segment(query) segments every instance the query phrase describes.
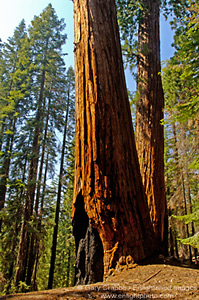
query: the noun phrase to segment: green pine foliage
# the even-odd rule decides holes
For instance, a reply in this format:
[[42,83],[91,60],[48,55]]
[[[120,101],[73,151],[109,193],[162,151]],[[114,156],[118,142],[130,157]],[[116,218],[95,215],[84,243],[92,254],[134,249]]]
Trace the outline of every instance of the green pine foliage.
[[[59,20],[53,7],[50,3],[39,16],[34,18],[27,30],[23,20],[16,29],[13,36],[5,43],[0,43],[0,143],[1,147],[0,166],[1,173],[0,178],[0,192],[1,202],[0,221],[1,225],[0,250],[0,271],[4,280],[4,293],[13,292],[28,289],[43,289],[47,287],[48,274],[50,266],[50,251],[54,221],[55,205],[57,190],[57,172],[60,155],[60,143],[62,139],[64,123],[64,111],[66,111],[68,95],[70,94],[70,99],[67,134],[67,146],[65,150],[65,157],[64,176],[71,179],[66,179],[62,195],[62,207],[60,221],[58,245],[58,253],[65,255],[65,259],[58,254],[57,265],[61,266],[62,272],[57,268],[57,278],[54,283],[55,287],[62,285],[72,285],[74,275],[74,245],[71,228],[70,210],[72,205],[72,168],[74,160],[73,152],[74,130],[74,70],[65,66],[63,47],[66,41],[66,36],[63,32],[65,24],[63,19]],[[32,207],[30,213],[30,218],[26,220],[28,235],[34,244],[33,251],[34,261],[32,268],[31,283],[27,285],[27,280],[18,282],[17,290],[14,286],[15,275],[17,268],[17,259],[21,234],[21,227],[24,221],[24,205],[27,201],[27,194],[30,186],[34,187]],[[30,179],[30,169],[32,161],[36,161],[35,176]]]
[[[199,104],[199,89],[199,77],[198,58],[199,52],[198,19],[199,5],[193,1],[187,1],[186,6],[187,6],[186,13],[179,19],[174,20],[173,25],[175,29],[174,44],[176,50],[174,56],[167,62],[167,66],[163,70],[163,80],[166,106],[165,106],[166,123],[165,121],[166,136],[165,161],[167,173],[167,194],[169,206],[178,226],[178,237],[181,243],[191,246],[195,248],[199,248],[198,233],[199,228],[198,217],[199,206],[198,195],[198,169],[199,165],[198,140]],[[183,237],[180,231],[183,225],[187,232]]]

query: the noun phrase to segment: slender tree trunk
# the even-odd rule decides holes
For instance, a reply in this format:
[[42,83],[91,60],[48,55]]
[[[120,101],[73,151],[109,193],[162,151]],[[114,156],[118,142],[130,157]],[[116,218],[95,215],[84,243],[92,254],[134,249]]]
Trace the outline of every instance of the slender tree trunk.
[[169,254],[170,256],[174,256],[174,243],[173,228],[173,224],[171,214],[169,211],[169,242],[168,246],[169,250]]
[[70,271],[71,259],[71,255],[70,244],[69,242],[68,251],[67,266],[67,278],[66,276],[67,280],[66,285],[68,288],[70,284]]
[[121,52],[119,33],[114,0],[74,0],[75,22],[75,65],[76,105],[75,169],[73,208],[73,230],[75,238],[77,256],[76,277],[76,282],[83,284],[99,281],[108,273],[109,269],[115,267],[119,257],[131,255],[137,262],[153,254],[157,246],[153,237],[153,233],[139,169],[138,159],[135,146],[133,129],[130,109],[125,81]]
[[3,138],[5,127],[5,117],[2,121],[2,124],[0,124],[0,151],[2,151],[3,143]]
[[[14,133],[10,136],[11,135],[8,135],[5,149],[5,156],[2,168],[2,176],[0,179],[0,211],[4,208],[6,196],[7,186],[7,182],[9,175],[10,165],[12,152],[14,139],[14,135],[16,124],[16,118],[12,119],[11,118],[9,129]],[[0,231],[1,233],[2,222],[1,218],[0,221]]]
[[139,100],[137,104],[136,125],[136,144],[140,165],[141,174],[147,198],[150,215],[153,226],[154,232],[166,254],[167,252],[168,226],[167,217],[164,176],[164,136],[163,127],[161,123],[163,116],[164,98],[160,73],[161,69],[160,60],[160,48],[159,25],[159,12],[160,0],[142,0],[142,4],[144,5],[144,11],[140,21],[138,34],[139,50],[137,69],[137,91],[139,96]]
[[[41,198],[40,210],[39,217],[38,231],[41,235],[42,216],[43,216],[44,199],[45,195],[46,184],[48,168],[48,163],[49,153],[47,153],[46,162],[45,170],[44,175],[43,184],[43,188]],[[40,248],[40,238],[37,237],[35,245],[36,251],[36,259],[34,267],[33,278],[32,285],[32,289],[35,290],[37,289],[37,285],[36,281],[37,275],[37,271],[39,262],[40,254],[39,256]]]
[[56,257],[57,237],[58,231],[59,217],[60,209],[61,197],[62,181],[63,173],[64,161],[65,149],[66,141],[67,127],[69,108],[69,92],[68,94],[68,98],[66,114],[65,121],[64,134],[63,139],[62,150],[60,168],[59,179],[58,190],[56,206],[55,221],[55,223],[53,235],[53,239],[51,251],[51,261],[49,273],[48,289],[52,289],[53,285],[53,281],[55,264]]
[[13,234],[12,249],[11,251],[12,255],[12,259],[9,269],[8,280],[8,284],[6,289],[6,293],[9,293],[10,287],[11,289],[11,284],[13,277],[14,264],[16,260],[16,252],[17,240],[19,232],[19,226],[16,221],[15,225],[14,236]]
[[44,161],[45,152],[46,148],[46,144],[48,131],[50,108],[51,103],[51,99],[49,97],[48,105],[48,109],[46,119],[45,125],[44,136],[42,145],[42,149],[40,165],[38,180],[37,190],[35,204],[35,209],[36,215],[38,215],[39,203],[40,196],[41,190],[41,184],[42,176]]
[[[13,273],[16,260],[16,252],[18,236],[20,229],[18,222],[16,220],[15,225],[15,233],[13,237],[13,242],[12,249],[11,251],[13,255],[13,259],[10,266],[9,270],[9,274],[8,279],[9,277],[9,282],[6,291],[6,293],[9,293],[9,289],[10,290],[13,277]],[[17,216],[21,216],[22,210],[22,206],[19,205],[22,204],[22,200],[24,197],[24,187],[21,187],[19,191],[18,200],[20,202],[18,206]],[[21,180],[22,180],[23,183],[25,180],[26,167],[27,163],[27,157],[24,162],[23,169],[23,175]],[[20,217],[19,219],[21,219]]]
[[178,245],[176,234],[176,230],[175,233],[175,237],[174,235],[175,245],[175,255],[178,259],[179,258],[179,254]]
[[44,94],[46,71],[46,57],[48,49],[49,37],[47,37],[46,42],[44,54],[44,60],[43,69],[41,72],[41,81],[38,101],[37,106],[38,106],[35,120],[34,137],[33,136],[32,155],[29,170],[27,190],[24,208],[23,220],[21,230],[18,255],[17,260],[17,265],[14,284],[17,288],[20,281],[25,281],[26,275],[28,258],[29,252],[29,248],[30,236],[28,228],[28,223],[33,212],[35,193],[36,187],[37,173],[40,147],[39,142],[39,136],[41,131],[42,111],[42,106]]
[[[188,211],[187,212],[187,207],[185,190],[184,177],[182,173],[182,184],[183,192],[184,208],[184,215],[187,215]],[[191,247],[192,246],[188,245],[189,253],[189,259],[191,263],[192,261],[192,256]],[[190,237],[189,228],[188,224],[184,225],[186,226],[186,231],[187,237]]]
[[15,286],[18,286],[19,281],[25,281],[28,255],[29,245],[29,240],[30,240],[28,228],[28,223],[30,220],[31,215],[33,211],[35,193],[36,185],[37,174],[38,164],[39,151],[40,147],[39,142],[39,136],[41,129],[42,109],[43,97],[45,81],[45,70],[43,70],[42,73],[41,85],[40,89],[40,93],[38,101],[38,106],[36,118],[36,124],[35,128],[32,149],[32,156],[29,169],[27,192],[26,198],[24,206],[24,212],[19,245],[19,250],[17,260],[17,265],[15,277]]
[[[50,106],[51,100],[49,97],[48,105],[48,109],[46,118],[46,122],[45,126],[44,135],[42,146],[42,150],[40,164],[38,180],[36,197],[35,202],[35,214],[36,222],[38,219],[38,213],[39,205],[40,193],[42,176],[44,161],[45,150],[46,146],[46,142],[48,130],[48,126],[49,116]],[[31,241],[29,255],[28,268],[27,273],[26,284],[29,285],[31,284],[31,279],[35,261],[36,255],[36,244],[35,246],[36,238],[36,234],[34,233],[32,233],[31,237]]]
[[[188,159],[187,155],[186,155],[188,151],[186,142],[185,144],[185,179],[187,190],[187,196],[189,209],[189,213],[192,214],[193,212],[192,203],[190,187],[189,173],[188,168]],[[191,235],[193,236],[195,233],[195,229],[194,224],[195,223],[191,222]],[[197,248],[193,248],[196,264],[197,264],[197,258],[196,260],[197,254]],[[192,257],[191,258],[192,260]]]
[[[178,187],[180,182],[182,185],[182,197],[179,202],[175,213],[176,215],[181,214],[179,215],[184,215],[185,210],[184,208],[183,201],[185,201],[184,181],[182,171],[182,167],[180,163],[180,158],[179,153],[177,136],[176,129],[176,125],[174,122],[172,125],[172,130],[174,142],[174,157],[176,165],[175,172],[176,170],[176,187]],[[183,222],[180,222],[179,230],[181,239],[182,238],[186,238],[186,230],[185,226]],[[187,255],[187,246],[182,244],[180,245],[182,249],[181,258],[182,258]],[[177,246],[177,237],[175,237],[176,244]]]

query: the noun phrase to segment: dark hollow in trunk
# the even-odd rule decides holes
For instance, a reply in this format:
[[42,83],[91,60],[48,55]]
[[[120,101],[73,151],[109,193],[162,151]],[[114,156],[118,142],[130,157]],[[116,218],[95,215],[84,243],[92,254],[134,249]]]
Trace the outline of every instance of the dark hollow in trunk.
[[73,233],[75,237],[76,249],[76,284],[89,284],[101,281],[103,280],[104,269],[103,266],[103,248],[102,243],[97,230],[90,225],[89,220],[84,208],[84,200],[82,196],[81,192],[77,195],[77,200],[75,205],[76,209],[73,221]]

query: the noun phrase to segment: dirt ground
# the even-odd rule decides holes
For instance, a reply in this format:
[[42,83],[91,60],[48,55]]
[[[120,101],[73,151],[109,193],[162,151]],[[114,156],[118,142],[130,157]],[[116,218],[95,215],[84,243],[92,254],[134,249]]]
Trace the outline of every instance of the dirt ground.
[[137,266],[130,269],[125,269],[118,273],[110,276],[103,282],[95,284],[65,288],[22,294],[3,296],[0,297],[3,300],[7,299],[14,300],[35,300],[39,299],[44,300],[69,300],[80,299],[82,300],[93,299],[171,299],[183,300],[190,299],[199,299],[199,270],[198,268],[180,264],[164,258],[160,263],[160,261]]

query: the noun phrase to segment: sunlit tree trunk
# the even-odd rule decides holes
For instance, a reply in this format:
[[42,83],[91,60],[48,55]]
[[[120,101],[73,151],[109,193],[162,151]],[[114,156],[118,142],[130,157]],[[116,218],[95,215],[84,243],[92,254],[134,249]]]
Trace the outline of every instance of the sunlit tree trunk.
[[118,27],[114,0],[74,0],[75,22],[75,78],[76,104],[75,171],[73,210],[73,228],[75,237],[77,256],[77,268],[76,277],[77,283],[89,283],[102,280],[107,274],[109,269],[115,267],[119,257],[131,255],[137,262],[153,254],[157,246],[154,238],[141,178],[135,144],[130,109],[124,75]]
[[139,50],[137,70],[137,87],[138,97],[136,121],[136,145],[138,153],[142,179],[147,197],[151,220],[153,224],[153,228],[156,235],[165,252],[167,252],[167,224],[165,191],[164,172],[164,138],[163,127],[161,123],[163,116],[164,98],[160,73],[161,69],[160,62],[160,50],[159,27],[159,8],[160,4],[159,0],[143,0],[142,3],[144,7],[143,15],[140,20],[138,36]]

